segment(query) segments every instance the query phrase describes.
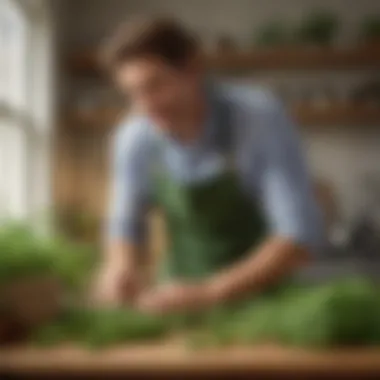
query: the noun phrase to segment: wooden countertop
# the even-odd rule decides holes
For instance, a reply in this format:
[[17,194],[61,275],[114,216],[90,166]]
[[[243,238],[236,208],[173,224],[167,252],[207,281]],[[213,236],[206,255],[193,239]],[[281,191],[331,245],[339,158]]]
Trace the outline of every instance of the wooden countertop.
[[329,375],[338,376],[345,374],[361,377],[365,374],[376,374],[380,379],[380,349],[357,349],[322,352],[310,352],[298,349],[292,349],[270,346],[244,347],[213,350],[190,350],[181,344],[172,343],[132,346],[97,352],[91,352],[70,346],[51,349],[41,349],[29,347],[14,347],[0,350],[0,373],[14,375],[21,374],[46,375],[56,373],[62,375],[94,373],[98,375],[107,375],[131,373],[157,374],[170,373],[202,374],[216,372],[224,372],[237,373],[242,372],[271,374],[276,373],[284,375],[297,374]]

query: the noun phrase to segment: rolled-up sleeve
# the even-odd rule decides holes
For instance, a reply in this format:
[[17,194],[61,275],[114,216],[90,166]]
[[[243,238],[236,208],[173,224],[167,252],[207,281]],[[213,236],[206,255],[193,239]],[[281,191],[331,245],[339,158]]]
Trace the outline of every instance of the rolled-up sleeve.
[[147,199],[147,190],[146,186],[147,178],[146,164],[147,148],[143,132],[137,129],[143,127],[138,122],[130,121],[120,127],[113,138],[111,144],[111,181],[107,221],[105,231],[107,240],[124,240],[134,243],[141,243],[145,236],[146,228],[145,214]]
[[289,238],[295,242],[305,246],[313,253],[319,252],[324,243],[324,238],[321,213],[315,198],[313,186],[309,177],[305,158],[302,152],[300,143],[294,125],[280,104],[274,103],[268,110],[263,120],[262,169],[260,177],[260,195],[265,210],[272,234]]

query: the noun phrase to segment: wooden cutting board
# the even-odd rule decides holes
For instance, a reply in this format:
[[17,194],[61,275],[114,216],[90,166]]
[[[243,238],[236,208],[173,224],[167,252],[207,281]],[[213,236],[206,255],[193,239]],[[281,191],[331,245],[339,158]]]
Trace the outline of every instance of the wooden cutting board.
[[58,373],[61,375],[93,373],[107,375],[126,373],[177,373],[196,374],[226,371],[233,372],[267,373],[296,374],[323,374],[336,375],[347,374],[360,376],[366,374],[376,374],[380,377],[380,349],[346,350],[322,352],[313,352],[297,349],[287,349],[275,346],[238,347],[225,349],[192,350],[178,343],[172,342],[167,343],[124,347],[98,352],[92,352],[70,346],[53,349],[40,349],[28,347],[17,347],[0,350],[0,373],[15,374],[33,374],[37,375]]

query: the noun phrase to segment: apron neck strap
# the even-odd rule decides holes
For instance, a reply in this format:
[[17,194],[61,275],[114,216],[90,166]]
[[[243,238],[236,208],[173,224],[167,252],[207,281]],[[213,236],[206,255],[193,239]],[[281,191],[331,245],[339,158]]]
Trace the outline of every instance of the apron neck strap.
[[217,103],[218,110],[217,114],[218,114],[216,139],[218,144],[221,148],[221,152],[230,164],[233,164],[234,160],[235,143],[233,127],[233,108],[232,104],[230,100],[224,97],[220,96]]
[[[231,164],[234,160],[235,142],[233,127],[233,107],[231,101],[222,95],[217,95],[214,104],[216,108],[216,131],[215,136],[217,144],[220,148],[221,153]],[[156,133],[156,137],[154,147],[154,155],[156,158],[161,155],[164,147],[167,143],[165,136],[160,133]]]

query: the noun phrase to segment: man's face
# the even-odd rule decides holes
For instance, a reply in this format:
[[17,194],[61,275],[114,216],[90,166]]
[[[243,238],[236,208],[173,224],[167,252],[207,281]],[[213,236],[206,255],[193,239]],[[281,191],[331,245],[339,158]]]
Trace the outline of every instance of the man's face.
[[117,80],[123,91],[129,96],[132,103],[132,107],[148,116],[158,124],[162,128],[169,131],[175,129],[182,116],[193,99],[200,84],[198,72],[190,67],[182,68],[176,68],[165,63],[157,59],[144,59],[140,58],[124,64],[119,70],[117,74]]

